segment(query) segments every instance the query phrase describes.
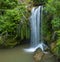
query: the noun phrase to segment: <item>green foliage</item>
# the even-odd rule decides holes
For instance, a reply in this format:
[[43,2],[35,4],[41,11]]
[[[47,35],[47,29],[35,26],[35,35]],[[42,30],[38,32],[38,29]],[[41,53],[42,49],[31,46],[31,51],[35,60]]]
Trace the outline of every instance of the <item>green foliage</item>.
[[46,8],[45,8],[48,13],[51,14],[52,14],[52,18],[51,22],[53,29],[54,30],[55,30],[59,29],[60,25],[59,22],[60,24],[60,11],[59,13],[60,7],[60,1],[58,0],[54,1],[56,0],[50,0],[52,1],[48,0],[48,3],[46,4]]
[[47,3],[47,0],[32,0],[34,5],[38,5],[41,4],[39,5]]
[[56,54],[57,58],[60,58],[60,39],[57,39],[56,48],[55,46],[54,53]]
[[55,30],[59,30],[60,28],[60,18],[58,17],[56,17],[52,20],[51,24],[52,22],[52,28]]
[[16,7],[18,3],[18,0],[0,0],[0,9],[12,9]]
[[[45,7],[44,8],[45,13],[43,14],[45,15],[44,18],[44,24],[45,22],[44,26],[45,28],[44,29],[44,33],[46,36],[52,35],[50,36],[52,36],[51,39],[52,40],[53,35],[54,37],[53,33],[56,32],[56,41],[55,39],[56,43],[55,53],[59,58],[60,56],[60,0],[48,0],[48,2],[47,2]],[[48,35],[45,34],[49,34],[48,33],[50,32],[50,34]]]
[[[55,31],[55,30],[59,30],[59,27],[60,27],[60,12],[59,11],[60,10],[60,1],[59,0],[48,0],[48,2],[46,3],[46,6],[44,8],[45,13],[44,14],[46,15],[44,17],[45,26],[46,26],[47,30],[53,31],[52,30]],[[49,25],[49,26],[48,26]],[[51,30],[50,29],[51,29]]]
[[60,30],[58,30],[57,32],[56,30],[57,36],[56,45],[55,52],[58,57],[60,57]]
[[60,30],[56,30],[58,31],[54,31],[56,32],[58,37],[60,37]]
[[4,43],[2,37],[0,37],[0,46]]
[[[19,42],[24,39],[29,39],[30,37],[29,23],[28,18],[29,14],[26,8],[26,5],[24,4],[19,3],[18,5],[18,0],[0,0],[0,34],[2,38],[3,36],[3,40],[0,39],[0,44],[1,44],[8,47],[10,46],[14,46],[18,43],[17,39],[20,38],[19,41]],[[28,15],[28,16],[27,17],[27,15]],[[13,39],[14,39],[14,40],[13,41]],[[15,42],[15,40],[16,40],[16,41]]]
[[7,39],[4,43],[4,47],[8,47],[6,48],[10,47],[11,48],[15,46],[16,44],[17,46],[17,40],[15,39]]

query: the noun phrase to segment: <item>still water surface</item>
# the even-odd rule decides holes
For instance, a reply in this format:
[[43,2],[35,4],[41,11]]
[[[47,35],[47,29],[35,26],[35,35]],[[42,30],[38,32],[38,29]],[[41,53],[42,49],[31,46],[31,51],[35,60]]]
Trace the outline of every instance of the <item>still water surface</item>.
[[34,54],[25,52],[24,51],[23,49],[27,47],[25,46],[20,46],[10,49],[0,49],[0,62],[33,62],[32,55]]

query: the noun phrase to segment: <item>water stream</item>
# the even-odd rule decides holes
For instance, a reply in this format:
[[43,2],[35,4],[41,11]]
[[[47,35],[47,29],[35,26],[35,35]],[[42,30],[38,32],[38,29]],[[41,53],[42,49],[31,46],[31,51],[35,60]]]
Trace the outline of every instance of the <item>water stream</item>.
[[41,17],[41,8],[43,7],[39,6],[38,8],[33,8],[32,10],[32,14],[30,18],[31,30],[31,47],[35,47],[39,44],[40,38],[41,40],[40,31],[41,31],[40,28],[41,24],[40,26],[41,22],[40,23],[41,19],[40,21]]
[[37,48],[41,48],[43,52],[45,47],[46,46],[43,42],[42,29],[42,18],[43,6],[39,6],[39,7],[36,8],[36,7],[33,8],[31,12],[30,22],[31,30],[31,43],[30,48],[26,49],[25,50],[25,51],[30,52],[34,52]]

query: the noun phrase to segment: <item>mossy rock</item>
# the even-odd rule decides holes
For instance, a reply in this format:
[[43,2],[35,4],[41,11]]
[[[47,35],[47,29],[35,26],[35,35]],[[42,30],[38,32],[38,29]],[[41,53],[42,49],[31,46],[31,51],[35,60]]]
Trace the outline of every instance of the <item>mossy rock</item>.
[[12,48],[17,45],[17,41],[15,40],[8,39],[10,40],[6,40],[6,43],[5,41],[4,46],[8,48]]
[[53,54],[49,53],[47,54],[46,54],[43,56],[41,61],[39,62],[57,62],[57,59]]
[[60,30],[56,31],[55,31],[58,37],[60,37]]
[[33,57],[34,61],[34,62],[38,62],[41,61],[42,57],[44,54],[40,48],[38,48],[34,53]]
[[57,39],[56,44],[54,50],[55,55],[59,58],[60,58],[60,39]]
[[34,62],[57,62],[57,60],[55,56],[49,52],[48,53],[44,53],[41,49],[38,48],[35,52],[33,56]]
[[1,46],[4,42],[1,36],[0,38],[0,44]]
[[43,37],[44,41],[44,43],[48,45],[49,46],[52,41],[51,40],[51,35],[49,33],[48,35]]

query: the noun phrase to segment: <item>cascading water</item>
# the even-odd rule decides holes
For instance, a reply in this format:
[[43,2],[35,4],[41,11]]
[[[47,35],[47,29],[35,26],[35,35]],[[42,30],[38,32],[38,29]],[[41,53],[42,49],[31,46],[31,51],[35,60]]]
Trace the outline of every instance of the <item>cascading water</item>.
[[45,44],[41,41],[43,41],[42,36],[42,18],[43,6],[39,6],[38,8],[34,7],[31,12],[32,13],[30,19],[31,32],[31,48],[27,49],[25,49],[25,51],[30,52],[34,52],[37,48],[41,48],[43,52]]
[[30,18],[31,30],[31,47],[35,47],[40,43],[41,39],[41,19],[42,15],[41,17],[42,13],[42,6],[37,7],[39,8],[33,8],[32,10],[32,14]]

